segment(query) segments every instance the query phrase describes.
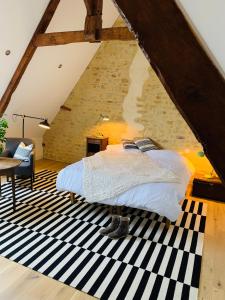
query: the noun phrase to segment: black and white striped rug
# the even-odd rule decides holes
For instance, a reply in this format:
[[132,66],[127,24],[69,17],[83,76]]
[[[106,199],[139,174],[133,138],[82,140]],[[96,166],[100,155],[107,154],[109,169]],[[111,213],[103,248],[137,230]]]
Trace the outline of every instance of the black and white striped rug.
[[106,207],[102,205],[95,205],[86,203],[83,198],[77,195],[78,201],[72,205],[69,199],[69,194],[57,192],[55,188],[55,180],[57,173],[45,170],[37,173],[33,193],[29,189],[29,181],[23,181],[17,180],[17,211],[13,214],[11,196],[11,187],[9,183],[2,186],[2,195],[0,203],[0,255],[85,292],[98,298],[105,299],[135,299],[139,300],[152,299],[189,299],[193,300],[197,299],[199,283],[206,216],[206,204],[198,202],[185,200],[182,207],[183,211],[176,223],[171,225],[168,232],[165,227],[165,219],[154,213],[133,209],[126,209],[126,213],[130,216],[130,234],[126,239],[112,240],[98,234],[100,228],[109,224],[110,216]]

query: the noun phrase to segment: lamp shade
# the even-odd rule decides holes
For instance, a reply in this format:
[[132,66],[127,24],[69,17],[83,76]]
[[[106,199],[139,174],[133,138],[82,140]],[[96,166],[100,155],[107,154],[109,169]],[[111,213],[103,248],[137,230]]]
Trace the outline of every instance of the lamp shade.
[[98,122],[99,121],[109,121],[110,119],[108,115],[106,115],[100,114]]
[[199,157],[204,157],[205,155],[204,151],[198,151],[197,154]]
[[107,115],[103,116],[102,117],[102,121],[109,121],[110,120],[109,116],[105,116]]
[[39,125],[40,127],[46,129],[50,129],[50,126],[47,120],[47,119],[44,120],[39,123]]

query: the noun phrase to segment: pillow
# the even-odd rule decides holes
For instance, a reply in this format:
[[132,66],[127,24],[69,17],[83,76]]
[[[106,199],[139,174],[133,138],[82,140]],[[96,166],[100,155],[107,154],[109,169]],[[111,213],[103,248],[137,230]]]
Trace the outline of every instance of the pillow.
[[122,140],[124,150],[125,149],[138,149],[138,147],[134,142],[133,140],[123,139],[125,140]]
[[134,141],[135,145],[143,152],[145,152],[151,150],[157,150],[160,148],[149,138],[136,138]]
[[30,152],[31,154],[33,148],[33,144],[31,144],[27,146],[22,142],[18,145],[18,146],[14,155],[14,158],[19,159],[23,161],[29,161],[29,160]]
[[107,144],[106,150],[109,151],[118,152],[119,150],[119,152],[123,151],[123,146],[120,144],[109,144],[108,146]]

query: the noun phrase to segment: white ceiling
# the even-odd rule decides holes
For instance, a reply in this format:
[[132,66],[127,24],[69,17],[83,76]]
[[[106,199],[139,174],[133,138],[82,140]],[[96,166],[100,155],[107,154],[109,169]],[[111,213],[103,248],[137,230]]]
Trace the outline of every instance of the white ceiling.
[[[0,0],[0,67],[1,65],[0,72],[0,98],[5,90],[17,66],[19,61],[22,56],[41,17],[47,5],[48,0],[42,0],[38,1],[32,0],[19,0],[21,1],[13,0]],[[11,49],[11,56],[5,56],[5,52],[7,49]]]
[[175,0],[181,8],[190,24],[209,55],[223,75],[225,75],[225,32],[224,34],[225,26],[225,0],[197,0],[193,1],[187,0]]
[[[10,126],[8,132],[8,136],[21,136],[21,119],[14,119],[11,117],[13,113],[19,113],[43,117],[47,117],[51,122],[61,106],[65,101],[70,92],[84,71],[98,48],[100,44],[88,43],[78,43],[61,46],[47,47],[38,48],[35,53],[28,67],[12,97],[11,101],[6,111],[7,118]],[[48,3],[48,0],[0,0],[0,34],[1,38],[0,51],[0,76],[1,80],[0,85],[0,95],[3,94],[36,27]],[[47,30],[49,32],[75,30],[80,30],[84,28],[84,23],[86,12],[85,6],[83,0],[61,0],[54,16]],[[104,0],[103,13],[103,27],[111,27],[119,15],[111,0]],[[34,138],[40,144],[44,131],[37,126],[37,121],[26,119],[26,123],[25,136]],[[11,55],[5,57],[5,50],[11,49]],[[62,68],[57,67],[62,63]]]

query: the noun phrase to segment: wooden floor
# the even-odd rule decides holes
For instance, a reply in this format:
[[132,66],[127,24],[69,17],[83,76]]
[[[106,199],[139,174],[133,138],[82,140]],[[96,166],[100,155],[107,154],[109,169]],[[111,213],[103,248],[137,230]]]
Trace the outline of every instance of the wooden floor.
[[[0,258],[0,300],[83,300],[96,299],[86,294],[78,291],[61,283],[4,258]],[[225,204],[200,199],[208,203],[208,209],[206,227],[203,255],[203,260],[200,285],[199,299],[204,300],[225,300]],[[65,164],[48,160],[41,160],[36,163],[36,170],[46,169],[58,171],[65,166]],[[191,190],[190,186],[187,193]]]

